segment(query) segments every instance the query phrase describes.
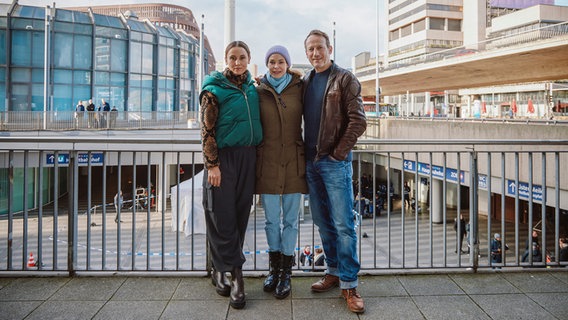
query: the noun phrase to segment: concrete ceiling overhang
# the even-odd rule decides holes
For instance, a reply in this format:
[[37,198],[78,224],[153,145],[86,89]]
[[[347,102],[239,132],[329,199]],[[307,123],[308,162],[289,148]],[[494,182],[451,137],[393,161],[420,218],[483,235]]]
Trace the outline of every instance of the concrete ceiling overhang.
[[[495,50],[481,51],[476,53],[444,60],[425,63],[395,69],[382,72],[379,77],[379,84],[381,88],[381,95],[386,96],[410,93],[451,90],[530,82],[547,81],[568,79],[568,36],[532,42],[522,46],[508,47]],[[375,75],[360,78],[363,96],[374,96],[376,90]]]

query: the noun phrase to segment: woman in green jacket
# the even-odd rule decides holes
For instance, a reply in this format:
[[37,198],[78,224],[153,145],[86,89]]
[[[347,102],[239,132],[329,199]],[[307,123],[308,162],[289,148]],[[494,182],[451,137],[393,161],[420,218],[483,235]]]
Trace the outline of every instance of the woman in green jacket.
[[302,83],[301,74],[290,70],[290,55],[285,47],[277,45],[268,50],[265,60],[269,73],[262,78],[257,89],[260,101],[260,111],[263,130],[263,141],[257,149],[257,169],[256,192],[260,194],[265,214],[265,229],[269,250],[270,273],[264,282],[264,291],[273,292],[276,298],[282,299],[288,296],[291,290],[291,270],[294,260],[294,254],[298,232],[298,222],[302,193],[306,193],[304,146],[302,136]]
[[[204,78],[200,99],[201,105],[201,132],[205,170],[203,183],[204,189],[203,203],[213,268],[212,273],[212,281],[216,288],[216,292],[223,296],[230,296],[230,305],[238,310],[246,305],[242,267],[246,259],[243,253],[243,246],[255,188],[255,176],[256,146],[262,141],[262,130],[260,121],[258,96],[254,82],[247,68],[250,61],[250,50],[243,41],[233,41],[226,46],[225,55],[226,69],[222,72],[214,71]],[[230,284],[225,275],[227,271],[232,273]]]

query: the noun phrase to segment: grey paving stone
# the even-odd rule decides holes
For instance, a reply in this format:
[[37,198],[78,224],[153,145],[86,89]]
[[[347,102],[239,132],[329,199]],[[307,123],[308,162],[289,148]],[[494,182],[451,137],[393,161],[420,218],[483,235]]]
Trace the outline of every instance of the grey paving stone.
[[116,292],[120,286],[124,283],[125,279],[121,278],[117,279],[113,278],[85,277],[80,277],[78,278],[74,278],[53,295],[49,300],[87,300],[96,301],[100,300],[105,301],[109,300]]
[[358,316],[348,310],[345,302],[340,296],[335,298],[301,299],[296,299],[292,301],[293,315],[292,319],[297,320],[331,319],[340,319],[344,320],[353,319],[358,319]]
[[568,293],[528,293],[527,296],[535,301],[541,306],[549,312],[555,315],[559,319],[568,319]]
[[28,315],[42,303],[41,301],[0,301],[0,320],[15,320],[24,319]]
[[358,291],[364,298],[368,297],[397,296],[408,296],[408,294],[397,277],[395,276],[364,276],[359,278],[359,284]]
[[520,293],[522,292],[499,274],[486,274],[482,275],[476,274],[454,274],[450,276],[457,285],[467,294],[486,294],[509,293]]
[[380,319],[389,320],[406,319],[404,320],[424,319],[424,317],[410,297],[374,297],[365,299],[366,312],[360,315],[360,319],[365,320],[371,320]]
[[228,301],[229,298],[218,295],[215,291],[215,287],[211,284],[211,280],[208,278],[182,278],[180,282],[175,291],[172,297],[172,300],[219,300]]
[[159,319],[164,311],[168,301],[109,301],[103,307],[95,316],[93,319],[101,320],[104,319],[109,319],[113,320],[117,319],[124,320],[147,320]]
[[287,298],[281,300],[251,299],[247,299],[245,308],[237,310],[230,307],[228,310],[227,319],[242,320],[288,319],[292,320],[292,300]]
[[112,300],[141,300],[145,301],[154,300],[169,300],[173,295],[180,281],[180,278],[169,278],[161,277],[163,278],[151,277],[139,277],[135,278],[127,278],[126,280],[111,299]]
[[448,275],[408,275],[406,276],[399,276],[398,278],[407,292],[411,295],[456,295],[465,294],[451,279]]
[[60,277],[50,277],[48,278],[17,278],[12,281],[6,286],[0,290],[0,301],[38,300],[46,300],[69,281],[71,279]]
[[228,301],[215,300],[204,302],[193,300],[178,300],[169,302],[160,318],[165,320],[188,319],[213,320],[225,319],[226,318],[229,306]]
[[555,277],[549,273],[539,272],[529,272],[531,273],[522,272],[520,273],[503,273],[503,277],[509,281],[515,286],[525,293],[532,292],[568,292],[568,286],[564,281],[559,281],[557,277]]
[[441,319],[458,319],[462,320],[477,319],[490,319],[487,314],[474,303],[474,301],[467,296],[454,296],[418,296],[414,297],[414,301],[424,316],[428,319],[436,320]]
[[69,319],[69,320],[92,319],[93,317],[100,309],[104,305],[105,301],[47,301],[42,304],[29,315],[26,319],[32,320],[36,319],[65,320]]
[[553,315],[527,296],[523,294],[497,294],[495,295],[472,295],[470,296],[475,302],[480,307],[493,319],[501,319],[505,320],[510,319],[520,320],[527,319],[553,319]]

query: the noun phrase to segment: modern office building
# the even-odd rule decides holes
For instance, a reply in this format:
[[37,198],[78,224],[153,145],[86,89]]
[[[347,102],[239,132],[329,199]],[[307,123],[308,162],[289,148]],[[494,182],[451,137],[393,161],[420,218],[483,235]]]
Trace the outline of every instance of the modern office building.
[[[199,29],[190,10],[178,6],[162,5],[130,7],[106,7],[99,9],[109,14],[97,13],[98,9],[87,10],[24,6],[15,1],[11,4],[0,4],[0,111],[73,111],[78,101],[91,99],[98,106],[102,98],[121,111],[196,111],[198,103],[196,97],[198,64],[202,60],[204,73],[208,73],[215,60],[206,40],[203,59],[199,58]],[[144,16],[138,14],[134,9],[139,9]]]
[[[554,28],[558,24],[568,21],[568,7],[562,6],[560,1],[548,0],[518,1],[510,0],[476,1],[452,0],[445,1],[433,0],[413,1],[391,0],[385,5],[388,12],[388,33],[385,54],[380,60],[381,68],[394,69],[415,65],[441,56],[448,58],[470,55],[488,49],[494,50],[501,46],[515,44],[519,39],[510,35],[548,27],[553,32],[565,30],[565,25]],[[509,107],[513,99],[522,105],[519,115],[538,117],[546,117],[549,113],[548,104],[551,83],[540,83],[536,85],[531,84],[473,89],[420,92],[409,92],[405,95],[381,97],[386,101],[401,106],[401,114],[406,115],[415,114],[462,116],[474,116],[473,99],[479,100],[490,106],[486,110],[485,114],[492,117],[501,116]],[[367,76],[373,71],[376,60],[365,53],[355,58],[355,70],[358,75]],[[565,85],[561,83],[555,87],[554,98],[559,110],[568,103],[568,92],[562,89]],[[530,115],[527,115],[529,99],[541,107]],[[366,96],[367,100],[374,101],[375,96]],[[541,38],[534,37],[535,41]]]

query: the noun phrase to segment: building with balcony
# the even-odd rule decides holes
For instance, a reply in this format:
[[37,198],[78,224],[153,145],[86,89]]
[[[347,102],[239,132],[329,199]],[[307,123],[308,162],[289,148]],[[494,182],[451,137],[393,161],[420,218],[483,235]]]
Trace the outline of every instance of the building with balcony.
[[[380,57],[379,63],[381,71],[392,70],[411,73],[412,67],[435,60],[458,59],[474,56],[481,52],[502,50],[506,47],[511,47],[539,41],[567,33],[565,21],[568,21],[568,8],[558,1],[547,0],[537,1],[464,1],[460,0],[444,1],[410,1],[394,0],[385,5],[388,12],[388,33],[384,57]],[[384,101],[399,105],[401,115],[439,115],[459,117],[472,117],[476,116],[501,117],[515,104],[517,116],[539,118],[550,117],[553,112],[563,112],[568,100],[565,81],[558,80],[524,84],[512,83],[502,86],[466,87],[458,89],[438,90],[422,92],[408,88],[406,94],[390,95],[381,97]],[[375,70],[376,59],[365,52],[354,60],[356,74],[362,79],[369,79]],[[367,100],[375,101],[374,90],[365,90]],[[435,83],[438,78],[429,79]],[[554,101],[554,106],[550,106],[550,101]]]

